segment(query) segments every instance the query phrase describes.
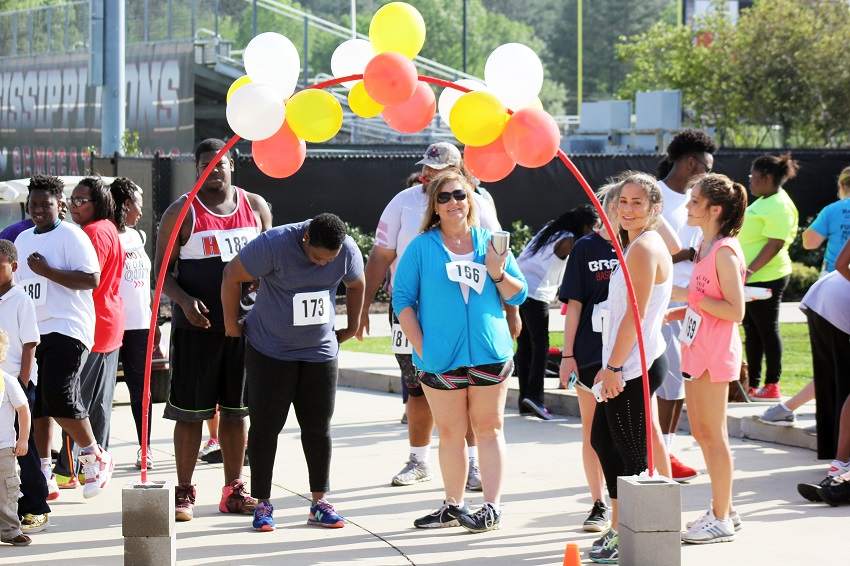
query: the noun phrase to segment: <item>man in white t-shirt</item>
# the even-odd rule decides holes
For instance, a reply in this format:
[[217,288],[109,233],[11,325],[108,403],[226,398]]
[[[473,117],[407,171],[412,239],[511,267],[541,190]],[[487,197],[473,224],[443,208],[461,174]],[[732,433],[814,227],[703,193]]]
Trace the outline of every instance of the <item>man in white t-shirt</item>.
[[[388,291],[391,296],[393,275],[400,259],[410,242],[421,233],[421,224],[427,205],[426,186],[430,179],[442,171],[453,168],[467,176],[474,187],[474,181],[462,162],[460,151],[451,143],[439,142],[429,146],[417,165],[422,165],[421,183],[399,192],[384,209],[377,228],[375,244],[371,251],[365,268],[366,284],[366,305],[362,311],[361,324],[356,337],[361,338],[364,331],[369,332],[368,308],[386,277]],[[410,485],[432,479],[429,463],[430,443],[434,423],[430,408],[419,383],[409,349],[405,350],[393,347],[402,373],[402,379],[408,390],[407,413],[410,453],[409,459],[404,468],[392,480],[392,485]],[[501,229],[491,202],[474,192],[477,224],[492,231]],[[477,462],[477,447],[470,427],[467,437],[470,453],[468,488],[480,491],[480,474]],[[513,337],[519,333],[519,319],[518,308],[512,307],[506,312]],[[395,315],[389,312],[394,329],[394,343],[405,342]]]
[[[711,171],[714,161],[713,153],[717,151],[717,145],[714,139],[702,131],[689,129],[677,134],[667,147],[667,154],[659,165],[658,172],[659,182],[663,195],[662,215],[681,240],[681,251],[672,256],[674,264],[673,285],[685,288],[689,285],[695,251],[702,239],[700,227],[688,226],[686,205],[690,197],[690,188],[693,178]],[[685,397],[683,376],[680,369],[681,355],[681,346],[678,338],[681,326],[681,322],[670,322],[662,328],[662,333],[667,344],[668,374],[657,391],[660,426],[670,455],[673,480],[686,481],[698,475],[697,470],[683,464],[672,454],[671,447],[681,416]],[[684,303],[671,302],[670,307],[679,306]]]

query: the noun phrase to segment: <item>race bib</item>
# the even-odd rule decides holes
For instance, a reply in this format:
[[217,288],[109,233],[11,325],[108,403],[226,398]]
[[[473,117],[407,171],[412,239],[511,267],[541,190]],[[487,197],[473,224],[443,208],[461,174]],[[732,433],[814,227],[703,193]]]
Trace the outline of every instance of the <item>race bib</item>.
[[685,345],[690,346],[692,343],[698,331],[701,321],[701,316],[695,313],[691,308],[687,308],[684,320],[679,335],[679,340]]
[[19,281],[18,284],[29,296],[36,307],[45,305],[47,297],[47,285],[48,281],[45,277],[39,276],[32,276],[34,277]]
[[392,324],[392,352],[395,354],[412,354],[412,347],[402,329],[400,324]]
[[228,262],[235,258],[241,249],[258,236],[256,228],[239,228],[235,229],[217,232],[215,236],[218,247],[220,252],[220,256],[223,262]]
[[[610,310],[608,307],[608,301],[605,301],[594,306],[594,310],[598,305],[599,309],[599,324],[603,346],[603,350],[607,348],[609,337]],[[594,325],[594,332],[595,328],[595,322]]]
[[487,276],[486,267],[482,264],[477,263],[470,261],[457,261],[446,264],[447,273],[450,280],[459,283],[466,284],[480,294],[483,290],[485,279]]
[[607,308],[607,301],[602,301],[604,302],[594,304],[591,316],[592,330],[594,332],[599,333],[603,332],[606,317],[609,312]]
[[303,326],[325,324],[329,322],[329,316],[330,310],[335,306],[330,302],[329,290],[295,294],[293,298],[293,326]]

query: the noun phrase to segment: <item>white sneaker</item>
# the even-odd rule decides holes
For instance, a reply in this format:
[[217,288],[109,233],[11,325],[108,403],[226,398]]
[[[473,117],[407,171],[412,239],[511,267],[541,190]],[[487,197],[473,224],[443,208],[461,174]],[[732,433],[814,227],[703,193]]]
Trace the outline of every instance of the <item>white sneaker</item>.
[[693,544],[707,544],[733,541],[736,537],[732,520],[730,519],[718,519],[714,516],[713,512],[709,510],[709,512],[694,524],[690,530],[683,534],[681,538],[683,542]]
[[419,460],[412,452],[405,466],[392,480],[392,484],[398,486],[408,486],[420,482],[430,481],[433,477],[428,462]]
[[850,462],[841,462],[837,459],[832,461],[828,473],[828,477],[835,477],[841,475],[845,473],[850,472]]
[[46,478],[46,481],[48,489],[47,501],[54,501],[59,498],[59,492],[58,483],[54,474],[51,474],[49,478]]
[[[728,518],[732,521],[734,530],[736,532],[740,531],[743,526],[739,513],[733,509],[730,513]],[[686,523],[686,527],[689,531],[694,528],[694,526],[702,522],[706,521],[712,508],[710,506],[708,511],[707,511],[696,520]]]
[[99,457],[92,453],[79,455],[79,460],[83,466],[83,472],[85,476],[85,483],[83,493],[84,498],[88,499],[94,497],[103,491],[110,480],[114,466],[114,462],[110,455],[105,451],[101,450]]

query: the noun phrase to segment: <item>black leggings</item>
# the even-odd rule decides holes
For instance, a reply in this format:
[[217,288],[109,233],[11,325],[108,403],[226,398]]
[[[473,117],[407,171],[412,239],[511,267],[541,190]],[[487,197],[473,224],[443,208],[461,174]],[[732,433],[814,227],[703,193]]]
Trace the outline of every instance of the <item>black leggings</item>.
[[[142,401],[147,344],[149,333],[149,329],[137,329],[135,330],[125,330],[123,337],[123,343],[120,349],[120,357],[122,362],[125,382],[129,391],[131,410],[135,423],[138,441],[141,446],[142,432]],[[151,425],[152,405],[149,399],[148,410],[148,439],[150,439]]]
[[[605,478],[610,499],[617,499],[617,477],[637,475],[648,469],[647,458],[645,403],[642,377],[627,381],[624,390],[615,398],[603,403],[598,403],[594,415],[591,434],[591,444],[598,456]],[[665,353],[652,363],[648,370],[650,395],[660,386],[668,371],[668,361]]]
[[248,438],[248,453],[251,464],[252,494],[257,499],[269,499],[278,439],[286,420],[291,405],[294,409],[301,431],[301,442],[307,465],[311,492],[327,492],[329,488],[329,473],[331,453],[330,423],[334,410],[338,371],[336,359],[324,362],[284,361],[268,357],[246,344],[245,360],[246,378],[246,397],[250,419]]
[[749,385],[755,388],[759,387],[762,370],[762,362],[764,358],[766,367],[765,378],[765,384],[777,383],[781,380],[783,345],[779,327],[779,312],[782,295],[790,279],[790,275],[779,279],[765,282],[749,283],[748,286],[772,289],[772,295],[769,299],[752,301],[745,304],[745,315],[742,323],[745,333],[745,352],[749,375]]
[[543,406],[544,380],[545,371],[548,359],[549,345],[549,304],[528,297],[519,309],[522,322],[522,328],[517,340],[517,349],[514,359],[518,376],[520,409],[525,410],[522,405],[522,400],[527,397],[539,405]]

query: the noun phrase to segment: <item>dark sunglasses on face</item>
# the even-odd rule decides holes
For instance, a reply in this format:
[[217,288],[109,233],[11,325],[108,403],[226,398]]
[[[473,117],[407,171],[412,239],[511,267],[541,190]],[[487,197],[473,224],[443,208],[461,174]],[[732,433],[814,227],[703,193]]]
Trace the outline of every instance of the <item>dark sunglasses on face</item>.
[[465,190],[459,189],[451,192],[441,192],[436,195],[436,200],[438,204],[445,204],[449,202],[453,198],[457,201],[462,201],[467,198],[467,194]]

